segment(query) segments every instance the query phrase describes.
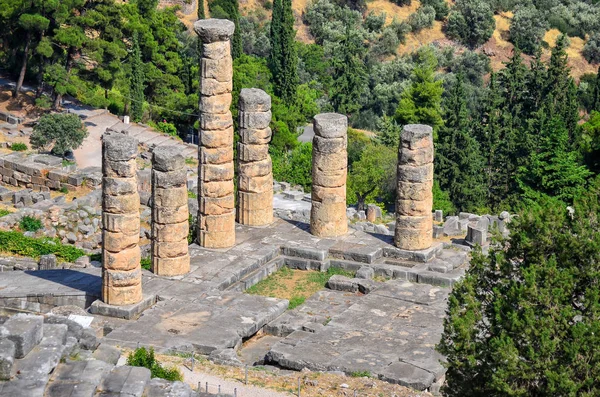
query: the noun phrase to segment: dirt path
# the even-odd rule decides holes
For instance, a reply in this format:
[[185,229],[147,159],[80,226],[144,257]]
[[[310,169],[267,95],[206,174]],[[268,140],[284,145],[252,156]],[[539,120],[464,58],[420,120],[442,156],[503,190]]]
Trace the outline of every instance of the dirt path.
[[105,130],[119,121],[117,117],[108,113],[86,119],[83,121],[88,130],[89,135],[84,141],[81,147],[74,151],[74,155],[79,168],[92,167],[90,166],[100,167],[102,163],[102,148],[101,137]]

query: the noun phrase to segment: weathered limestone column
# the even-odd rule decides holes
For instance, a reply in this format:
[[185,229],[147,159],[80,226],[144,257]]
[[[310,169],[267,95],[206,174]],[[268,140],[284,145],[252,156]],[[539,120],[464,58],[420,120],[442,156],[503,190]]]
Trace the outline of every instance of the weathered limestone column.
[[347,117],[343,115],[334,113],[324,113],[314,117],[313,126],[315,135],[313,139],[312,166],[312,200],[310,230],[313,235],[321,237],[333,237],[347,234],[346,195],[347,160]]
[[429,248],[432,244],[432,230],[433,226],[432,211],[433,197],[432,193],[433,181],[433,159],[434,153],[432,127],[425,125],[414,124],[404,126],[400,140],[398,156],[397,191],[396,210],[395,247],[407,250],[421,250]]
[[152,270],[155,274],[167,276],[183,275],[190,271],[190,258],[188,252],[189,213],[188,206],[187,181],[187,173],[185,165],[185,159],[178,148],[174,146],[161,146],[154,149],[152,161],[152,192],[153,196],[152,221]]
[[199,207],[198,216],[198,241],[201,246],[209,248],[223,248],[233,246],[235,242],[235,219],[233,141],[233,122],[230,110],[233,70],[230,49],[230,41],[235,27],[232,21],[218,19],[206,19],[195,22],[194,28],[203,43],[200,70],[199,169],[198,194]]
[[269,126],[271,119],[271,97],[261,89],[241,89],[239,101],[239,126],[240,140],[238,144],[238,202],[237,221],[241,224],[255,226],[267,225],[273,222],[273,185],[272,164],[268,149],[268,144],[271,138],[271,130]]
[[103,242],[102,299],[104,303],[112,305],[125,305],[139,303],[142,298],[142,293],[139,240],[140,220],[139,208],[140,202],[137,186],[137,170],[136,161],[138,141],[131,137],[118,134],[103,136],[103,203],[102,232]]

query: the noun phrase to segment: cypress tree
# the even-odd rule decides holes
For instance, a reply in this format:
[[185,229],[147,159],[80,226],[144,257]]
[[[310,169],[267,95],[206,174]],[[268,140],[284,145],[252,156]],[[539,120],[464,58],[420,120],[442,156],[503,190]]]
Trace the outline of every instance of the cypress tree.
[[132,120],[136,122],[141,121],[143,114],[144,90],[145,78],[138,37],[138,32],[134,30],[133,39],[133,46],[131,54],[131,76],[130,83],[132,98],[131,112]]
[[600,112],[600,67],[599,67],[596,78],[595,83],[594,92],[593,96],[592,109],[598,112]]
[[224,11],[228,14],[229,18],[235,25],[235,29],[231,44],[232,48],[232,56],[235,60],[243,54],[242,45],[241,33],[239,23],[239,9],[238,0],[226,0],[221,3]]
[[273,7],[273,11],[271,27],[271,57],[270,64],[273,77],[275,94],[284,100],[284,102],[289,105],[295,103],[298,81],[298,75],[297,71],[298,59],[295,41],[294,19],[291,0],[275,0]]
[[470,122],[465,97],[464,78],[461,74],[452,88],[447,102],[445,124],[439,131],[439,143],[436,155],[436,163],[437,179],[442,189],[448,192],[452,201],[459,211],[477,210],[485,206],[485,199],[484,166],[484,161],[479,144],[473,136],[469,126]]
[[197,15],[199,20],[200,19],[205,19],[206,17],[205,12],[204,1],[202,0],[198,0]]

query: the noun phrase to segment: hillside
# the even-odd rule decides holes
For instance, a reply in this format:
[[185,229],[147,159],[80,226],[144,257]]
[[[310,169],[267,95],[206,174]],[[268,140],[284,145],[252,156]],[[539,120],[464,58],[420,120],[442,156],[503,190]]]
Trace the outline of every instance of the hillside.
[[[510,12],[505,12],[494,16],[496,27],[492,37],[476,51],[483,52],[490,57],[492,68],[497,71],[502,68],[504,62],[509,60],[514,45],[508,41],[508,37],[511,20],[514,15]],[[407,35],[405,43],[398,46],[397,54],[402,55],[412,52],[421,46],[434,43],[441,47],[454,46],[460,52],[462,46],[448,39],[443,32],[443,22],[435,21],[432,28],[426,28],[416,34],[411,32]],[[372,12],[377,13],[386,12],[386,25],[390,24],[393,20],[404,21],[419,8],[420,4],[418,0],[412,1],[411,5],[401,7],[387,0],[372,0],[367,3],[367,10],[365,14]],[[586,41],[578,37],[571,37],[568,50],[569,62],[573,76],[577,78],[586,73],[596,73],[597,67],[584,60],[581,52]],[[296,39],[305,43],[313,43],[314,40],[303,20],[303,15],[311,0],[293,0],[292,5],[295,18]],[[243,16],[262,14],[269,18],[271,12],[264,7],[264,0],[240,0],[240,11]],[[543,38],[547,45],[543,52],[543,60],[549,59],[550,49],[554,45],[556,39],[560,33],[557,29],[549,29]],[[181,20],[191,29],[196,18],[194,14],[187,15],[179,13]],[[524,55],[524,59],[527,61],[532,58]],[[208,9],[208,1],[204,0],[206,9]]]

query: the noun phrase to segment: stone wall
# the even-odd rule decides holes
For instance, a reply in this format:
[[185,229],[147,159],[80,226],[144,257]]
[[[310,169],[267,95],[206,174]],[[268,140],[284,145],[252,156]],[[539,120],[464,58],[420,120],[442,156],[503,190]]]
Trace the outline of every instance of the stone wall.
[[10,186],[30,188],[36,191],[45,191],[65,189],[69,191],[73,191],[85,184],[94,187],[100,186],[101,180],[101,169],[98,167],[91,167],[79,170],[73,165],[63,166],[61,158],[49,155],[27,155],[23,153],[12,153],[8,154],[0,155],[0,183]]

